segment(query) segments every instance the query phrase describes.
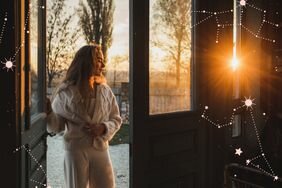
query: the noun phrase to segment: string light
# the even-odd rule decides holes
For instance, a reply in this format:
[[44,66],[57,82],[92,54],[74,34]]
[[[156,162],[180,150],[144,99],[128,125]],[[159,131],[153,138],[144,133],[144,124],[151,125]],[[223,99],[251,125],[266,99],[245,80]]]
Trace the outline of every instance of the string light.
[[0,44],[1,46],[3,36],[4,34],[5,29],[8,18],[7,17],[7,13],[5,13],[4,19],[4,23],[3,23],[0,35]]
[[230,118],[229,117],[229,121],[226,122],[228,123],[217,123],[209,118],[210,117],[206,114],[208,109],[210,108],[207,106],[205,106],[205,108],[201,116],[204,119],[216,127],[219,128],[227,127],[233,125],[233,121],[235,116],[235,112],[243,107],[244,107],[244,105],[240,105],[242,106],[239,106],[233,109],[233,111]]
[[[251,123],[254,129],[259,148],[260,154],[252,158],[246,160],[246,166],[250,165],[258,169],[267,175],[273,177],[273,181],[277,181],[279,178],[275,173],[270,164],[263,149],[258,129],[257,128],[256,123],[253,112],[253,107],[255,104],[253,101],[255,100],[250,98],[252,97],[246,98],[245,96],[245,100],[242,101],[243,105],[240,106],[233,109],[233,112],[230,119],[230,124],[226,123],[227,124],[220,124],[216,123],[212,120],[206,115],[208,108],[209,110],[208,106],[205,106],[204,110],[201,116],[204,119],[210,123],[218,128],[222,128],[232,124],[232,122],[234,118],[234,113],[239,109],[246,106],[246,110],[250,112],[249,113],[251,117]],[[259,159],[263,159],[263,160],[267,166],[270,172],[269,172],[253,162]],[[243,152],[241,148],[236,148],[235,151],[235,155],[241,156]],[[267,115],[264,112],[263,115]]]
[[[263,27],[266,24],[272,25],[274,27],[278,28],[279,24],[266,20],[266,15],[267,11],[257,7],[253,4],[247,3],[247,0],[240,0],[239,3],[236,8],[237,8],[241,7],[239,24],[236,23],[236,26],[242,27],[245,30],[250,34],[256,38],[264,40],[270,42],[274,43],[277,42],[273,39],[262,36],[260,34]],[[224,29],[226,27],[232,27],[235,25],[232,23],[222,23],[219,18],[218,16],[224,14],[229,14],[233,13],[233,9],[228,9],[230,10],[218,11],[209,11],[205,10],[191,11],[192,14],[201,14],[206,16],[205,18],[197,22],[193,25],[190,27],[193,28],[213,18],[215,20],[216,24],[216,38],[215,43],[219,43],[219,39],[220,29]],[[263,18],[257,31],[253,31],[246,26],[247,25],[242,24],[242,17],[244,13],[244,10],[248,8],[251,8],[262,13],[263,13]]]
[[[23,145],[19,147],[17,147],[14,151],[14,153],[21,151],[23,149],[30,157],[38,166],[38,169],[36,170],[41,170],[43,173],[46,179],[47,179],[47,174],[43,167],[43,165],[39,163],[39,162],[33,154],[32,154],[30,149],[29,149],[25,147],[27,146]],[[52,188],[51,187],[50,185],[42,184],[42,183],[32,179],[29,180],[33,182],[41,185],[48,188]]]
[[[18,47],[17,46],[14,55],[10,58],[6,58],[4,62],[2,61],[1,60],[1,64],[5,65],[3,67],[4,70],[6,68],[8,73],[9,70],[12,70],[13,72],[13,67],[15,67],[14,62],[15,64],[16,57],[20,51],[22,47],[24,47],[25,42],[26,41],[22,40]],[[29,34],[29,30],[27,30],[27,26],[30,16],[30,11],[33,6],[30,2],[29,7],[30,7],[25,20],[24,28],[24,32],[27,34]],[[2,27],[0,35],[0,44],[1,44],[4,33],[6,26],[7,20],[8,22],[8,17],[7,13],[5,13],[3,26]],[[45,7],[43,6],[35,6],[40,8],[42,9],[45,9]]]

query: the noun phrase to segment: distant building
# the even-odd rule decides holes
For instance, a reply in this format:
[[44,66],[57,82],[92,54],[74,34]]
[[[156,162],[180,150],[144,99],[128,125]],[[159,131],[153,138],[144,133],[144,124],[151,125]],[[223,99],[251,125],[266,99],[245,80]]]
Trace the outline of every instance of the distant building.
[[112,83],[109,84],[112,89],[112,90],[116,97],[119,107],[122,118],[124,123],[128,124],[129,122],[129,82],[121,82],[119,83],[115,83],[115,85],[114,87]]

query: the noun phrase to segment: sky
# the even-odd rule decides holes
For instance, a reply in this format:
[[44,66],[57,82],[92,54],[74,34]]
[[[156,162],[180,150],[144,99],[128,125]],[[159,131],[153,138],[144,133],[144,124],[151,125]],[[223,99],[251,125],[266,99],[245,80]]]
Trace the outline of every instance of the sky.
[[[115,7],[114,16],[113,42],[112,44],[113,45],[109,48],[108,53],[109,63],[111,59],[111,58],[116,55],[128,55],[129,53],[129,0],[114,0]],[[66,5],[71,8],[69,10],[73,11],[74,9],[78,7],[79,1],[80,0],[66,0]],[[86,43],[83,36],[79,39],[77,50],[78,49]],[[128,70],[128,62],[124,62],[120,64],[120,69],[124,70]],[[76,16],[76,22],[80,19]]]

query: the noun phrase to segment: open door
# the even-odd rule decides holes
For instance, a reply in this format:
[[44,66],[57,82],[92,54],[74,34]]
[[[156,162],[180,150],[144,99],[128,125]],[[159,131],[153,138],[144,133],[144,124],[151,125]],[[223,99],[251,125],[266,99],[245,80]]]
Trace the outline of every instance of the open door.
[[[205,144],[204,132],[202,126],[199,122],[200,118],[200,109],[199,105],[201,100],[197,93],[203,92],[199,86],[200,78],[197,73],[199,72],[196,61],[194,48],[196,40],[193,28],[194,18],[190,12],[194,10],[195,5],[193,0],[170,1],[164,0],[145,0],[143,1],[133,0],[130,5],[130,17],[131,51],[130,55],[131,111],[132,132],[131,147],[131,187],[138,188],[171,188],[176,187],[180,188],[205,187],[204,175],[205,169]],[[177,26],[173,25],[178,22]]]
[[18,83],[17,88],[19,92],[19,98],[21,102],[21,115],[20,126],[21,132],[19,148],[17,148],[21,154],[20,166],[21,172],[20,188],[46,187],[46,135],[46,126],[44,108],[45,110],[45,98],[46,94],[45,90],[45,38],[46,2],[45,0],[31,0],[29,1],[20,1],[17,5],[20,13],[19,16],[19,21],[20,41],[19,45],[21,46],[20,57],[20,62],[18,66]]

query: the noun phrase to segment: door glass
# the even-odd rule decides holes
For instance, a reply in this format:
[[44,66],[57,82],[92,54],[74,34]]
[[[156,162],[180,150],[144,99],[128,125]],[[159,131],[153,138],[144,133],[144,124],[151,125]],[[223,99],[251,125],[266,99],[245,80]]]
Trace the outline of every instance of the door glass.
[[38,5],[36,0],[31,0],[30,9],[30,26],[29,30],[26,30],[30,37],[30,60],[31,90],[31,107],[30,111],[31,115],[37,114],[38,110],[39,95],[38,88]]
[[192,53],[191,48],[192,41],[191,40],[191,12],[192,0],[150,0],[150,42],[149,46],[150,50],[149,57],[149,110],[150,114],[157,114],[191,110],[191,93],[192,95],[191,86],[191,57]]

